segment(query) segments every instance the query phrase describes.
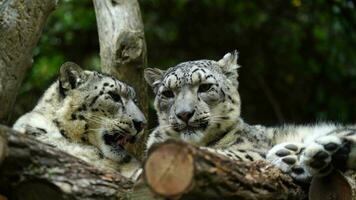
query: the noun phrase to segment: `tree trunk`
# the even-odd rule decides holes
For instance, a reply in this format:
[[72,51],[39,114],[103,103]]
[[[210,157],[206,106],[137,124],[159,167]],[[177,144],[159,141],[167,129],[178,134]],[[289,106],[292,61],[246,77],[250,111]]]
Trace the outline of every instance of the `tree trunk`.
[[[0,193],[9,197],[9,199],[29,200],[36,199],[90,199],[125,199],[126,192],[132,187],[132,183],[118,173],[101,171],[80,160],[49,145],[45,144],[25,135],[18,133],[13,130],[0,125],[0,160],[2,155],[3,161],[0,167]],[[1,149],[6,149],[6,154],[1,154]]]
[[[136,91],[137,98],[144,113],[148,116],[148,107],[149,103],[147,85],[144,80],[143,75],[143,71],[147,64],[147,55],[146,44],[144,36],[144,28],[139,6],[137,0],[93,0],[95,9],[97,22],[100,46],[101,67],[102,71],[118,78],[126,82],[134,87]],[[130,152],[142,159],[144,150],[147,133],[139,137],[140,140],[137,144],[137,152]]]
[[2,0],[0,3],[0,123],[8,123],[9,119],[16,97],[16,96],[26,72],[32,65],[32,53],[39,39],[47,18],[48,16],[55,7],[57,3],[57,0]]
[[250,162],[240,162],[230,160],[223,156],[216,155],[183,142],[172,140],[166,142],[156,146],[149,154],[144,167],[144,177],[147,184],[155,194],[165,198],[184,199],[259,199],[263,200],[294,199],[306,199],[306,194],[301,187],[293,183],[292,178],[284,174],[264,161]]

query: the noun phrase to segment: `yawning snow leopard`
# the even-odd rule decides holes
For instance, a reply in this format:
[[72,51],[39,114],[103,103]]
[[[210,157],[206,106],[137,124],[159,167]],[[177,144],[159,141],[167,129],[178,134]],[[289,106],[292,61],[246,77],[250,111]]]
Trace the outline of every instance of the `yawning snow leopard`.
[[336,165],[331,161],[336,161],[339,167],[356,169],[356,126],[344,126],[336,124],[319,124],[307,126],[294,126],[288,125],[278,128],[268,128],[261,126],[250,126],[242,121],[240,114],[241,103],[238,90],[238,75],[237,52],[226,54],[220,61],[206,60],[191,61],[182,63],[165,71],[154,68],[145,69],[145,79],[153,89],[155,94],[154,106],[158,114],[159,125],[150,135],[147,144],[148,149],[152,144],[171,138],[178,138],[203,147],[212,151],[223,154],[234,159],[251,161],[259,159],[266,159],[299,181],[308,182],[312,176],[322,176],[328,174]]
[[16,122],[13,127],[20,132],[34,135],[38,139],[42,141],[53,145],[100,168],[104,168],[119,171],[128,178],[139,166],[138,161],[131,157],[124,149],[127,144],[135,142],[135,136],[141,132],[146,122],[144,115],[137,106],[135,102],[135,93],[133,88],[113,77],[92,71],[82,70],[78,65],[68,62],[61,66],[60,73],[58,80],[49,87],[33,110],[19,118]]

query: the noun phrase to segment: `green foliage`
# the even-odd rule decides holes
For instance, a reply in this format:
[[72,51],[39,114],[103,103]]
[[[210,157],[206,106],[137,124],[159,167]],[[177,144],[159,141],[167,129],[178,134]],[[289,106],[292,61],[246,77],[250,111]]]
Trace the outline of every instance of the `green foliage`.
[[[281,1],[273,0],[269,1],[203,0],[199,1],[185,0],[168,1],[164,0],[141,0],[140,3],[144,21],[146,38],[148,45],[148,58],[150,66],[166,68],[182,61],[203,58],[218,59],[231,50],[238,49],[240,53],[240,88],[243,105],[242,115],[247,122],[273,124],[283,121],[290,122],[308,122],[318,120],[333,120],[343,122],[355,122],[356,104],[356,26],[356,14],[353,2],[349,0],[325,0],[305,1],[299,0]],[[39,95],[55,77],[61,62],[72,60],[86,67],[93,66],[98,67],[98,41],[96,29],[95,15],[91,1],[79,0],[67,0],[62,2],[50,19],[35,53],[34,65],[21,91],[20,99],[29,94]],[[34,104],[27,101],[17,107],[28,109]],[[18,112],[24,112],[20,108]]]

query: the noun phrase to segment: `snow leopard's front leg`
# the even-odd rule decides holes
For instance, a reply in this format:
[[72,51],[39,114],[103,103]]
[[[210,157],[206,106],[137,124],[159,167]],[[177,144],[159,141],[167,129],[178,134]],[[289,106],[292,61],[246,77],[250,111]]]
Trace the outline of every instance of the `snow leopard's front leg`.
[[239,149],[234,148],[230,149],[229,148],[225,149],[217,149],[209,147],[199,147],[202,149],[207,150],[215,154],[222,155],[232,160],[243,161],[252,161],[265,159],[263,158],[265,157],[258,152],[256,152],[251,150]]
[[308,182],[313,176],[324,176],[330,173],[334,168],[345,169],[356,169],[356,129],[338,129],[316,137],[311,137],[311,139],[305,138],[305,142],[286,142],[275,145],[267,154],[267,160],[275,165],[285,172],[288,173],[297,180],[303,182]]

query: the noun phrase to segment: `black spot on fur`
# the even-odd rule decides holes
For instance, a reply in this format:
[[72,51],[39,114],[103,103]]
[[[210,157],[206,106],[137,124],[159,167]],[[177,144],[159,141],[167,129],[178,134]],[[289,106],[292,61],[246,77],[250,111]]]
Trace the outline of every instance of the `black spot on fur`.
[[201,70],[198,68],[194,70],[193,69],[192,74],[195,73],[195,72]]
[[232,102],[233,101],[231,96],[229,95],[228,94],[228,99]]
[[75,114],[71,114],[71,120],[77,120],[77,116]]
[[67,136],[65,131],[62,129],[61,128],[60,133],[64,138],[68,139],[68,136]]
[[109,85],[110,84],[106,82],[103,84],[105,87]]
[[84,120],[86,118],[82,115],[78,115],[78,117],[80,120]]
[[250,155],[246,154],[245,157],[247,159],[251,161],[253,161],[253,159]]
[[60,124],[56,118],[54,121],[53,119],[53,122],[58,128]]
[[86,111],[87,109],[86,105],[84,104],[80,107],[79,107],[78,111],[80,112],[81,111]]
[[240,137],[236,139],[235,144],[239,144],[244,142],[244,140]]
[[85,143],[88,142],[88,138],[86,134],[84,133],[81,137],[81,141]]
[[122,163],[129,163],[131,160],[133,158],[129,155],[125,155],[122,161]]
[[100,159],[103,159],[104,157],[103,153],[101,152],[99,152],[98,155]]
[[89,128],[89,125],[87,124],[86,123],[84,128],[86,132]]
[[97,100],[99,96],[95,96],[92,100],[90,104],[88,105],[91,106],[97,101]]

